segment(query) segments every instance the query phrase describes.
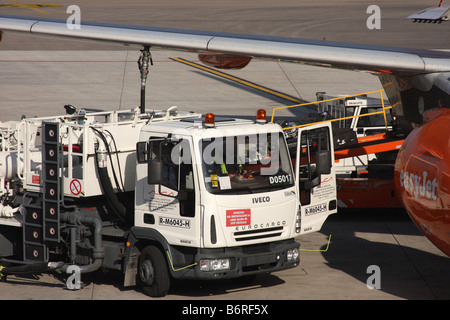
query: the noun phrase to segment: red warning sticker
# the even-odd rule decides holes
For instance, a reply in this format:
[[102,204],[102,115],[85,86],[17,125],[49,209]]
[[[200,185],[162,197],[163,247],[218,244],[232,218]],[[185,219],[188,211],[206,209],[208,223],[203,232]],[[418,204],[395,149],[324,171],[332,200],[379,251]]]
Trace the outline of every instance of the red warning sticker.
[[226,213],[226,226],[229,227],[237,226],[250,225],[251,221],[251,210],[249,209],[237,209],[233,210],[227,210]]
[[40,183],[40,176],[38,175],[32,175],[32,182],[30,183],[39,185]]

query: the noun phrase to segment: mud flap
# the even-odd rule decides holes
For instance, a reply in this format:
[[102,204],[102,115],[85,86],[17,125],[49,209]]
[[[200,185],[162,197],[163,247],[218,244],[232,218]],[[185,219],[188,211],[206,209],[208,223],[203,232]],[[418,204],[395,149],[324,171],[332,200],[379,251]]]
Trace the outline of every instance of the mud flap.
[[136,278],[138,265],[139,251],[136,247],[133,247],[125,265],[124,280],[124,287],[135,286],[136,284]]

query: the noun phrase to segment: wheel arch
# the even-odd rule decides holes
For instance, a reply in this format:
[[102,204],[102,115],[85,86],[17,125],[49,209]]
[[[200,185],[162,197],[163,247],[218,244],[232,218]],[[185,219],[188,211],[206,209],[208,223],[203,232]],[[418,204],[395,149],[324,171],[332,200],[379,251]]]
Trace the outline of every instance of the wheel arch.
[[167,252],[171,252],[170,246],[164,236],[156,230],[148,228],[136,227],[132,227],[129,237],[130,247],[134,247],[141,252],[145,247],[150,246],[155,246],[160,250],[164,257],[168,267],[169,272],[172,276],[173,271],[170,267],[170,262],[168,259]]

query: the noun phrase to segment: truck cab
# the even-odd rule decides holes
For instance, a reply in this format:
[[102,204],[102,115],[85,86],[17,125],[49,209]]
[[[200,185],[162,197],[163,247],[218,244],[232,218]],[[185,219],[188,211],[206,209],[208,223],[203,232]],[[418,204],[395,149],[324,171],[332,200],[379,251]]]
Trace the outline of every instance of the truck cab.
[[[305,151],[299,156],[304,160],[292,163],[281,127],[277,124],[241,119],[215,117],[211,113],[202,118],[183,119],[179,121],[150,124],[142,129],[137,148],[137,156],[134,229],[140,234],[155,233],[155,238],[164,239],[162,247],[169,258],[171,275],[175,278],[203,278],[208,279],[231,278],[292,268],[299,264],[299,244],[294,239],[301,234],[319,230],[328,215],[336,211],[336,189],[334,180],[328,178],[334,175],[329,123],[313,130],[303,129],[299,142]],[[321,156],[313,151],[313,143],[317,147],[317,141],[321,141],[322,170],[315,162]]]

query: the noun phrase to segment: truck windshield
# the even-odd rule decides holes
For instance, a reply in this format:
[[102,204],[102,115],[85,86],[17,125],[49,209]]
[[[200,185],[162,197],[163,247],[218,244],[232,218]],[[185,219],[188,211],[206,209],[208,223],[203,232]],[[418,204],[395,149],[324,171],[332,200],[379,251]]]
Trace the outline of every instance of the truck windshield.
[[202,153],[202,163],[205,185],[208,191],[215,194],[226,194],[243,191],[250,192],[267,190],[268,189],[283,189],[294,185],[294,180],[292,169],[283,135],[278,133],[270,133],[249,135],[221,137],[206,139],[200,141]]

